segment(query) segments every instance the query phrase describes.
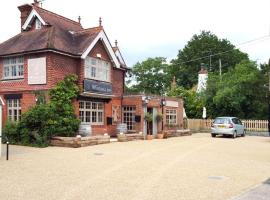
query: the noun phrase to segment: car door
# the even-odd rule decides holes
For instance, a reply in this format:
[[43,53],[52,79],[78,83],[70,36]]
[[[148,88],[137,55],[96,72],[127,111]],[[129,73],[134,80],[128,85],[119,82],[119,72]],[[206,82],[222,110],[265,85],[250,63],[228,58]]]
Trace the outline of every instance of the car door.
[[237,118],[239,129],[239,134],[243,134],[244,132],[244,126],[240,119]]

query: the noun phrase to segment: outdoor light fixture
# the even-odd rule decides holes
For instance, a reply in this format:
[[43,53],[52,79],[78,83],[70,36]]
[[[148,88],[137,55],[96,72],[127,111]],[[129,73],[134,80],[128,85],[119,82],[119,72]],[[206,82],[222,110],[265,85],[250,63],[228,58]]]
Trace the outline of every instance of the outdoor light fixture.
[[146,105],[150,102],[149,101],[151,98],[148,96],[144,96],[143,98],[142,96],[143,105],[147,106]]

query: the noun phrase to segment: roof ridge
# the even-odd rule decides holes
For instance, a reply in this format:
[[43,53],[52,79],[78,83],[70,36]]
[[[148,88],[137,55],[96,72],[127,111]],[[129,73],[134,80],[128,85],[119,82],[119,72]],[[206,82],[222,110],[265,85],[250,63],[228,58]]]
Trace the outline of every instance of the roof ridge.
[[63,16],[51,11],[47,10],[43,8],[39,7],[33,5],[33,9],[40,9],[41,10],[49,13],[55,15],[55,16],[70,22],[74,24],[78,25],[82,26],[81,25],[78,21],[77,23],[76,21]]
[[76,35],[86,33],[94,29],[96,31],[101,31],[104,29],[101,27],[91,27],[93,28],[89,28],[77,31],[74,31],[74,35],[75,33]]

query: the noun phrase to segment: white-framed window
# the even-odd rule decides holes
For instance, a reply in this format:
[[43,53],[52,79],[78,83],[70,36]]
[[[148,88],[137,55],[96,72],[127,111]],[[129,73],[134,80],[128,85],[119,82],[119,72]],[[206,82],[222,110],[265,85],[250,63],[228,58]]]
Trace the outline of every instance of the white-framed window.
[[103,125],[104,123],[104,103],[102,102],[84,101],[79,101],[79,116],[82,123],[88,123],[94,125]]
[[35,21],[35,29],[41,29],[42,25],[41,21],[37,18]]
[[108,82],[112,81],[111,80],[110,76],[111,74],[111,67],[109,62],[102,60],[90,57],[86,57],[85,62],[85,78],[86,78],[103,81]]
[[10,57],[12,58],[8,58],[4,59],[3,64],[3,79],[16,79],[23,78],[24,72],[24,61],[23,57]]
[[177,124],[177,110],[175,109],[167,109],[166,112],[166,124],[170,124],[174,125]]
[[8,120],[11,121],[19,121],[21,118],[21,103],[20,99],[8,99],[7,102],[7,108]]
[[130,130],[135,130],[135,117],[136,107],[134,106],[124,106],[122,109],[123,113],[122,111],[123,115],[123,123],[126,123],[127,125],[127,129]]

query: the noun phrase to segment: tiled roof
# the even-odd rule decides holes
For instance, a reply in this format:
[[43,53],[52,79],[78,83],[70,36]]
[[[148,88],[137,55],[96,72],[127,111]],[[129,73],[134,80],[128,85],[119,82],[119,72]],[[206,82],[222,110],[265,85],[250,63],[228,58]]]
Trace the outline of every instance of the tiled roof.
[[44,9],[37,6],[33,6],[33,7],[45,22],[53,26],[62,27],[63,29],[67,29],[71,31],[78,31],[83,30],[83,29],[80,23],[67,18],[52,12]]
[[102,29],[102,27],[98,27],[89,29],[83,29],[80,23],[74,21],[59,15],[38,7],[32,6],[41,17],[48,25],[39,30],[24,31],[12,38],[0,44],[0,56],[22,53],[41,50],[50,49],[59,51],[78,56],[82,55],[83,53],[88,47]]

